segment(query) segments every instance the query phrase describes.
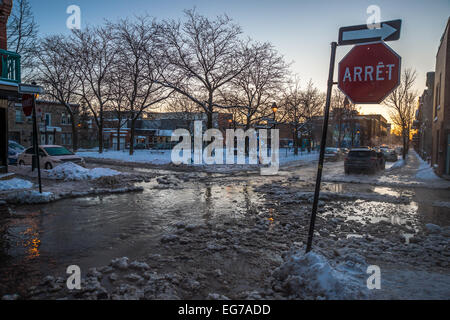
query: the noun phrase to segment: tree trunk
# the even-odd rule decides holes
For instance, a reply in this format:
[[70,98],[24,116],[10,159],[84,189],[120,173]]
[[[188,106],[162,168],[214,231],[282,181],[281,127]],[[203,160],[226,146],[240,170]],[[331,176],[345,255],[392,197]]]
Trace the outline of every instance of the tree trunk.
[[99,129],[98,135],[99,149],[99,153],[103,153],[103,127],[104,123],[103,114],[103,108],[101,105],[100,110],[100,124],[98,129]]
[[295,129],[294,127],[294,138],[293,136],[294,142],[294,155],[298,155],[298,148],[299,150],[298,141],[298,131],[297,124]]
[[212,107],[213,99],[213,93],[211,92],[209,92],[208,106],[208,110],[207,115],[208,116],[207,123],[207,129],[212,129],[213,127],[213,105]]
[[134,154],[134,149],[135,131],[135,118],[131,120],[130,137],[130,149],[129,154],[132,155]]
[[212,110],[209,110],[207,113],[207,129],[212,129],[213,127],[213,115]]
[[73,152],[76,152],[78,149],[78,130],[76,124],[76,123],[73,116],[72,117],[72,146]]
[[117,132],[116,143],[117,141],[117,146],[116,150],[119,151],[120,151],[120,141],[121,125],[121,117],[118,117],[118,123]]

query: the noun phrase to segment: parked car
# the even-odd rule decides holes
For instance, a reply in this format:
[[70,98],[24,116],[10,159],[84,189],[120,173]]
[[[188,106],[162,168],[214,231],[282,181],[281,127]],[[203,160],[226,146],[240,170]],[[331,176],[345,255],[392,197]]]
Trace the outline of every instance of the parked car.
[[386,161],[392,162],[396,162],[398,159],[397,153],[392,149],[383,149],[383,153]]
[[345,173],[349,174],[353,172],[365,172],[374,173],[381,169],[384,169],[384,158],[382,154],[378,153],[374,149],[360,148],[356,148],[350,150],[344,162]]
[[22,153],[25,149],[25,147],[14,141],[10,140],[8,142],[8,150],[11,150],[16,152],[17,153]]
[[343,156],[341,150],[338,148],[326,148],[325,150],[324,159],[326,160],[333,161],[337,161],[341,160]]
[[[64,147],[57,145],[40,145],[39,149],[40,167],[49,170],[65,162],[72,162],[81,166],[85,166],[85,162],[83,158],[76,155]],[[34,154],[32,146],[20,154],[18,158],[18,164],[23,166],[24,165],[32,165],[32,159]]]
[[11,140],[9,140],[8,143],[8,161],[9,165],[16,165],[17,163],[19,154],[23,152],[25,149],[26,148],[16,142]]
[[18,155],[15,151],[11,150],[8,150],[8,164],[11,165],[16,165],[17,163]]

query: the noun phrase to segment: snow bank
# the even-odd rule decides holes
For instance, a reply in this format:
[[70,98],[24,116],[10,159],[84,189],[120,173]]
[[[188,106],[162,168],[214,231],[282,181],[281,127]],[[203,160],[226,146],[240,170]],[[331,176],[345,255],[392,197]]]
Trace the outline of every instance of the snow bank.
[[405,161],[402,159],[401,159],[397,161],[391,166],[386,168],[386,172],[387,170],[388,172],[395,169],[403,167],[405,165]]
[[49,192],[43,192],[42,194],[37,191],[31,190],[33,191],[25,191],[16,193],[8,196],[6,200],[10,203],[21,204],[37,204],[48,203],[55,200],[57,198],[56,197],[53,193]]
[[323,256],[317,253],[311,252],[304,254],[304,252],[297,251],[286,260],[280,267],[275,270],[274,277],[282,282],[282,286],[288,290],[288,294],[294,298],[306,299],[310,298],[315,299],[332,299],[336,300],[347,299],[364,299],[368,298],[369,292],[366,285],[366,280],[367,276],[366,272],[367,268],[364,258],[356,254],[344,256],[344,261],[335,266]]
[[[77,152],[77,155],[87,158],[103,159],[116,160],[126,162],[148,163],[158,165],[163,165],[172,163],[172,150],[135,150],[133,155],[131,157],[128,152],[118,151],[105,151],[101,153],[90,151]],[[280,149],[279,154],[279,158],[280,164],[286,164],[293,163],[296,161],[316,161],[318,158],[318,152],[313,152],[309,153],[300,151],[298,155],[294,155],[294,149]],[[218,167],[223,168],[225,172],[233,166],[238,167],[243,165],[237,165],[237,158],[235,155],[235,164],[226,166],[224,165],[212,165],[200,164],[206,167]],[[225,163],[226,155],[225,150],[217,148],[216,153],[223,152],[223,158]],[[248,165],[249,161],[248,155],[245,159],[247,167],[253,165]],[[192,158],[193,160],[193,153]]]
[[442,179],[435,174],[433,168],[425,161],[414,151],[413,151],[418,160],[419,160],[420,164],[419,168],[417,170],[415,177],[420,180],[430,180],[441,181]]
[[47,172],[47,178],[52,179],[70,181],[86,180],[91,179],[97,179],[101,177],[108,176],[113,176],[121,174],[120,172],[111,169],[105,168],[98,168],[90,169],[84,168],[78,165],[71,162],[67,162],[57,166]]
[[34,184],[29,181],[17,178],[12,178],[14,179],[0,181],[0,191],[12,190],[21,189],[27,189],[32,187],[33,185]]

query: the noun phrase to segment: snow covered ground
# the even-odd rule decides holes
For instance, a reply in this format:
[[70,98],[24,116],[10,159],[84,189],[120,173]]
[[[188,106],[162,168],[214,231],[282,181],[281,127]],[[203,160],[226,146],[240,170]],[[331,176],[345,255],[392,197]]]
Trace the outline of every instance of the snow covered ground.
[[71,162],[68,162],[57,166],[51,170],[47,170],[47,178],[52,179],[69,181],[86,180],[90,179],[94,180],[102,177],[120,175],[121,173],[115,170],[107,168],[96,168],[90,169],[84,168],[78,165]]
[[[44,179],[59,180],[70,181],[93,180],[98,179],[102,177],[106,177],[115,176],[122,174],[121,172],[107,168],[93,168],[91,169],[85,168],[71,162],[68,162],[61,164],[50,170],[41,170],[41,177]],[[11,167],[11,171],[14,171],[16,174],[25,176],[27,177],[36,178],[38,174],[37,170],[33,171],[31,170],[31,166],[19,166],[17,167]]]
[[[129,155],[128,150],[123,151],[105,151],[101,154],[96,151],[83,151],[76,153],[80,156],[90,158],[115,160],[127,162],[147,163],[151,164],[160,165],[168,164],[172,163],[171,154],[172,156],[172,150],[136,150],[132,156]],[[313,161],[318,159],[318,152],[300,152],[300,150],[298,155],[294,155],[294,149],[290,149],[281,149],[279,153],[279,158],[280,164],[285,164],[297,161]],[[246,163],[250,162],[249,161],[248,157],[246,157]],[[226,152],[223,159],[225,163]]]
[[5,191],[23,189],[28,189],[32,187],[33,185],[34,184],[29,181],[17,178],[12,178],[14,179],[6,180],[1,180],[0,183],[0,191]]
[[429,164],[421,158],[419,157],[415,151],[413,151],[418,160],[420,164],[420,165],[416,173],[415,177],[420,180],[438,181],[443,180],[435,174],[433,169],[430,164]]
[[386,163],[386,170],[374,175],[358,174],[345,175],[342,164],[335,166],[330,166],[326,168],[323,180],[329,182],[339,182],[359,184],[370,184],[380,186],[387,186],[394,187],[398,186],[405,187],[419,187],[433,189],[445,189],[450,188],[450,182],[435,175],[432,168],[418,156],[414,150],[411,150],[407,156],[406,162],[401,159],[394,163]]

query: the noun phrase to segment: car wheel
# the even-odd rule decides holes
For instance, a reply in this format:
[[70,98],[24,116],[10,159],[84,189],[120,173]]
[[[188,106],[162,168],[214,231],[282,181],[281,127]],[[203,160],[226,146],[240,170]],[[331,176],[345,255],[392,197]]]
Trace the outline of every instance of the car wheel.
[[54,169],[53,168],[53,167],[51,163],[46,163],[45,165],[45,169],[48,170]]

